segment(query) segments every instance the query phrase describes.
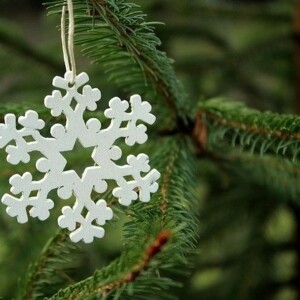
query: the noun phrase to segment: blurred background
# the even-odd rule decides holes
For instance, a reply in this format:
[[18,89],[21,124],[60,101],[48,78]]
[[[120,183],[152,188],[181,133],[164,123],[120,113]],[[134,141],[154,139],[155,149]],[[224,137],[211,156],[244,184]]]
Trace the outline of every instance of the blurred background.
[[[300,1],[282,0],[146,0],[137,2],[148,15],[148,21],[160,21],[166,24],[157,27],[157,34],[163,42],[162,47],[174,61],[174,66],[189,95],[196,102],[219,96],[244,102],[250,107],[282,113],[300,113]],[[293,300],[300,299],[300,208],[287,201],[281,202],[278,195],[266,192],[264,186],[250,185],[241,179],[223,175],[216,171],[213,164],[202,162],[199,171],[202,180],[197,191],[201,202],[200,221],[201,227],[198,257],[194,262],[191,276],[187,278],[183,289],[177,292],[181,299],[262,299]],[[0,0],[0,86],[1,112],[12,103],[28,107],[42,104],[44,97],[50,93],[52,78],[64,72],[57,16],[46,16],[46,11],[40,0]],[[0,298],[11,299],[14,295],[18,281],[26,272],[28,265],[37,257],[43,246],[57,228],[55,214],[46,222],[31,221],[22,227],[5,214],[5,207],[0,205]],[[121,236],[122,218],[109,229],[109,242],[105,239],[84,247],[79,262],[81,272],[73,274],[75,279],[83,278],[118,255],[122,249]],[[101,65],[92,65],[88,59],[82,57],[77,49],[78,70],[89,72],[92,86],[100,87],[106,99],[114,95],[122,95],[115,85],[108,82]],[[8,178],[13,172],[8,165],[1,163],[0,176],[0,189],[1,195],[8,191]],[[2,162],[6,159],[1,155]]]

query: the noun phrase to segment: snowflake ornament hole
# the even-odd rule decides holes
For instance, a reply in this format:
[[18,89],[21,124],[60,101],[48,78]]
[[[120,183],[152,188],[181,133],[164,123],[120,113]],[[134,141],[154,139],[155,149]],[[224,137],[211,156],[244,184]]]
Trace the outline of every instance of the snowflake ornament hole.
[[83,147],[79,140],[77,140],[74,146],[73,150],[67,151],[65,151],[61,153],[66,160],[66,164],[63,171],[67,171],[74,170],[80,179],[82,176],[85,171],[88,167],[95,166],[95,162],[92,158],[92,154],[94,150],[94,147],[90,147],[86,148]]
[[128,121],[122,121],[120,125],[121,128],[125,128],[128,124]]
[[69,82],[68,83],[68,88],[72,89],[75,85],[75,82],[72,83],[71,81]]
[[[102,225],[113,218],[113,212],[101,195],[111,188],[110,181],[114,181],[117,185],[112,188],[112,194],[123,205],[127,206],[137,199],[143,202],[149,202],[152,194],[158,190],[157,181],[161,175],[158,171],[150,168],[148,156],[142,153],[136,155],[128,155],[125,161],[121,160],[122,152],[118,140],[124,139],[126,146],[145,143],[147,139],[146,128],[145,124],[153,124],[156,118],[150,113],[151,105],[147,102],[143,101],[139,95],[132,95],[129,102],[116,97],[112,98],[109,102],[109,108],[105,110],[104,114],[110,121],[110,125],[103,129],[100,121],[93,117],[85,122],[84,115],[86,110],[93,111],[97,110],[97,103],[101,97],[100,91],[86,84],[89,79],[86,73],[77,74],[73,87],[68,85],[72,77],[72,72],[66,72],[64,77],[54,77],[53,84],[57,89],[45,98],[45,106],[50,109],[53,117],[59,117],[60,121],[52,125],[50,129],[50,135],[45,137],[41,133],[45,132],[45,122],[39,118],[37,112],[30,110],[17,119],[15,115],[9,114],[5,116],[4,123],[0,125],[0,148],[6,148],[8,162],[14,165],[21,163],[28,163],[33,153],[38,152],[40,156],[36,163],[36,168],[42,175],[41,179],[32,178],[37,172],[12,175],[9,181],[11,185],[11,194],[4,194],[0,202],[7,206],[6,212],[12,217],[16,217],[20,223],[28,222],[28,216],[42,220],[46,220],[50,215],[50,211],[54,206],[53,197],[53,191],[57,191],[59,198],[67,201],[61,210],[61,214],[58,218],[58,225],[71,231],[70,235],[71,241],[90,243],[96,238],[102,238],[105,232]],[[74,171],[74,165],[81,166]],[[94,198],[94,192],[99,196]],[[72,150],[72,155],[67,154]],[[83,158],[82,163],[78,158]],[[66,121],[61,123],[64,117]],[[89,156],[89,160],[84,159]]]
[[35,140],[30,134],[29,136],[25,136],[23,137],[27,144],[28,143],[35,142]]
[[29,198],[33,198],[38,196],[38,192],[40,191],[36,190],[32,190],[29,195]]
[[[82,217],[86,217],[89,212],[88,208],[84,206],[81,212]],[[80,223],[77,224],[80,225]]]
[[74,100],[72,100],[70,104],[70,106],[73,110],[74,112],[77,106],[77,102]]
[[128,182],[135,180],[133,179],[135,178],[131,175],[128,175],[124,176],[124,179]]

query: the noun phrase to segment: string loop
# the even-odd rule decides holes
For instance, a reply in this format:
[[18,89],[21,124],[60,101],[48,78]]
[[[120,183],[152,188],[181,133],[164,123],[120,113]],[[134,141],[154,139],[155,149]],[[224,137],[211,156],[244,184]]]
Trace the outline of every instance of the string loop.
[[[65,4],[62,9],[61,26],[61,35],[62,47],[64,62],[66,69],[66,71],[72,71],[72,79],[70,83],[74,84],[76,76],[76,66],[74,50],[74,38],[75,26],[74,17],[73,4],[72,0],[67,0],[67,8]],[[66,10],[68,10],[68,42],[66,42],[66,31],[65,27],[66,19]]]

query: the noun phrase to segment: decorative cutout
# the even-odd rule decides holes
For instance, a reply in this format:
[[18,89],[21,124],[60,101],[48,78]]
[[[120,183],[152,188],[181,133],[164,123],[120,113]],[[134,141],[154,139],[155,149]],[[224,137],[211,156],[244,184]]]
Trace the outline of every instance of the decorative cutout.
[[[115,180],[118,186],[113,191],[113,195],[118,198],[121,205],[130,205],[133,200],[139,199],[143,202],[149,202],[151,193],[158,191],[158,186],[156,182],[161,174],[155,169],[150,170],[148,156],[144,154],[127,156],[127,165],[120,166],[115,163],[122,155],[121,149],[113,143],[118,139],[123,137],[127,145],[131,146],[137,143],[145,143],[147,139],[146,126],[136,122],[141,121],[152,125],[155,121],[155,116],[150,113],[151,105],[147,102],[142,102],[140,95],[133,95],[130,99],[131,111],[127,112],[130,104],[116,97],[109,100],[109,108],[103,114],[112,121],[107,128],[102,130],[100,120],[92,118],[85,122],[82,116],[86,110],[95,111],[101,96],[100,91],[86,84],[90,78],[85,72],[77,75],[74,86],[68,86],[72,76],[72,72],[66,72],[64,77],[54,77],[53,86],[66,91],[64,95],[58,90],[54,90],[52,95],[45,97],[45,106],[51,110],[51,114],[56,117],[62,114],[66,115],[66,125],[54,124],[50,131],[52,138],[42,137],[39,131],[44,128],[45,122],[39,118],[37,112],[30,110],[26,112],[24,116],[18,118],[18,123],[24,127],[18,130],[16,116],[12,114],[7,114],[4,119],[4,124],[0,124],[0,148],[6,148],[8,162],[14,165],[30,162],[30,152],[37,151],[44,155],[36,163],[37,170],[45,174],[41,180],[33,181],[32,174],[27,172],[22,175],[13,175],[9,181],[11,185],[11,193],[15,195],[21,194],[18,198],[6,193],[1,200],[7,207],[6,211],[12,217],[16,217],[19,223],[24,223],[28,221],[28,207],[30,217],[36,217],[41,220],[46,220],[50,215],[49,210],[54,207],[53,201],[47,198],[50,191],[55,190],[60,198],[67,199],[74,195],[76,199],[73,207],[68,206],[62,207],[62,214],[58,219],[58,225],[71,231],[70,238],[74,243],[82,240],[86,243],[92,242],[95,237],[102,238],[105,231],[101,226],[113,217],[113,213],[104,200],[92,201],[91,194],[93,190],[100,194],[107,190],[107,180]],[[63,171],[67,163],[63,151],[72,151],[77,140],[85,147],[94,147],[92,155],[95,165],[85,169],[80,178],[74,170]],[[77,102],[75,109],[71,107],[72,100]],[[127,176],[132,176],[133,180],[126,181]],[[128,126],[121,126],[125,120]],[[32,141],[27,142],[29,136]],[[77,91],[82,87],[82,92]]]

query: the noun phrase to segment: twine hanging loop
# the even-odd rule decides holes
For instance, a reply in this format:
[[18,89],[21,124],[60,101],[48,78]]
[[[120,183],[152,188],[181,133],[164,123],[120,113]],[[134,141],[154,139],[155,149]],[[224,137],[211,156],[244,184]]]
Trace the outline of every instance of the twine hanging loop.
[[[61,26],[61,38],[63,55],[66,71],[72,71],[72,79],[70,83],[74,84],[76,76],[76,66],[74,50],[74,36],[75,28],[74,15],[73,4],[72,0],[67,0],[67,7],[65,4],[62,9]],[[68,37],[66,37],[66,11],[68,11]]]

